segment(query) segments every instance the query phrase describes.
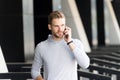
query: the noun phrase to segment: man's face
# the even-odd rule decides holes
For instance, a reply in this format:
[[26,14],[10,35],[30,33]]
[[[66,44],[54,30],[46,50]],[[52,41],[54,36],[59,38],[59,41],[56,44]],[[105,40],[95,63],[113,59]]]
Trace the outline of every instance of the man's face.
[[65,18],[57,18],[52,20],[52,24],[47,26],[49,27],[49,31],[50,29],[54,38],[59,38],[59,39],[63,38],[64,34],[65,24]]

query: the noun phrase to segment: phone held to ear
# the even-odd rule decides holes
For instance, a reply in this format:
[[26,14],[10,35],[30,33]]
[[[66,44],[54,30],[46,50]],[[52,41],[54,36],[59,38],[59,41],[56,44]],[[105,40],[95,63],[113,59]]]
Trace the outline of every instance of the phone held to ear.
[[68,34],[65,34],[66,32],[66,27],[64,30],[64,33],[65,38],[68,38]]

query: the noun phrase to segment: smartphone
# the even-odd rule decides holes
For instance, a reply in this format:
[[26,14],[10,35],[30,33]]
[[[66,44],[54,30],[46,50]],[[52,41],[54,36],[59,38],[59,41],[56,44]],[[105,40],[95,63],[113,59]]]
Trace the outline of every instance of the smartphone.
[[68,38],[68,33],[66,36],[65,33],[66,27],[64,30],[64,34],[65,38]]

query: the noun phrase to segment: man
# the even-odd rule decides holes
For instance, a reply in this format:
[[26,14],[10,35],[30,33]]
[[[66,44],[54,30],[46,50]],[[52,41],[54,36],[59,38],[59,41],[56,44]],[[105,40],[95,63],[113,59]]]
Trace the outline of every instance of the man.
[[[49,35],[47,40],[41,42],[36,46],[35,53],[34,61],[33,62],[31,72],[32,77],[36,80],[77,80],[77,64],[79,64],[79,66],[83,68],[87,68],[88,67],[90,63],[90,59],[89,58],[86,54],[84,50],[83,46],[80,40],[76,39],[73,39],[71,33],[71,28],[67,26],[66,27],[66,22],[65,17],[63,13],[59,11],[53,11],[48,17],[48,29],[51,30],[51,35]],[[41,70],[42,66],[43,68],[43,78],[42,75],[39,73],[42,73]]]

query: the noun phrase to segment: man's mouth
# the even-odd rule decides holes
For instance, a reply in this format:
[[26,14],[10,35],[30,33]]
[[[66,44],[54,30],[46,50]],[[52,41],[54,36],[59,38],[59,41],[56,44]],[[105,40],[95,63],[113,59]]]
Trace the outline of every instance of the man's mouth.
[[57,33],[59,34],[63,34],[63,32],[61,31],[59,32]]

